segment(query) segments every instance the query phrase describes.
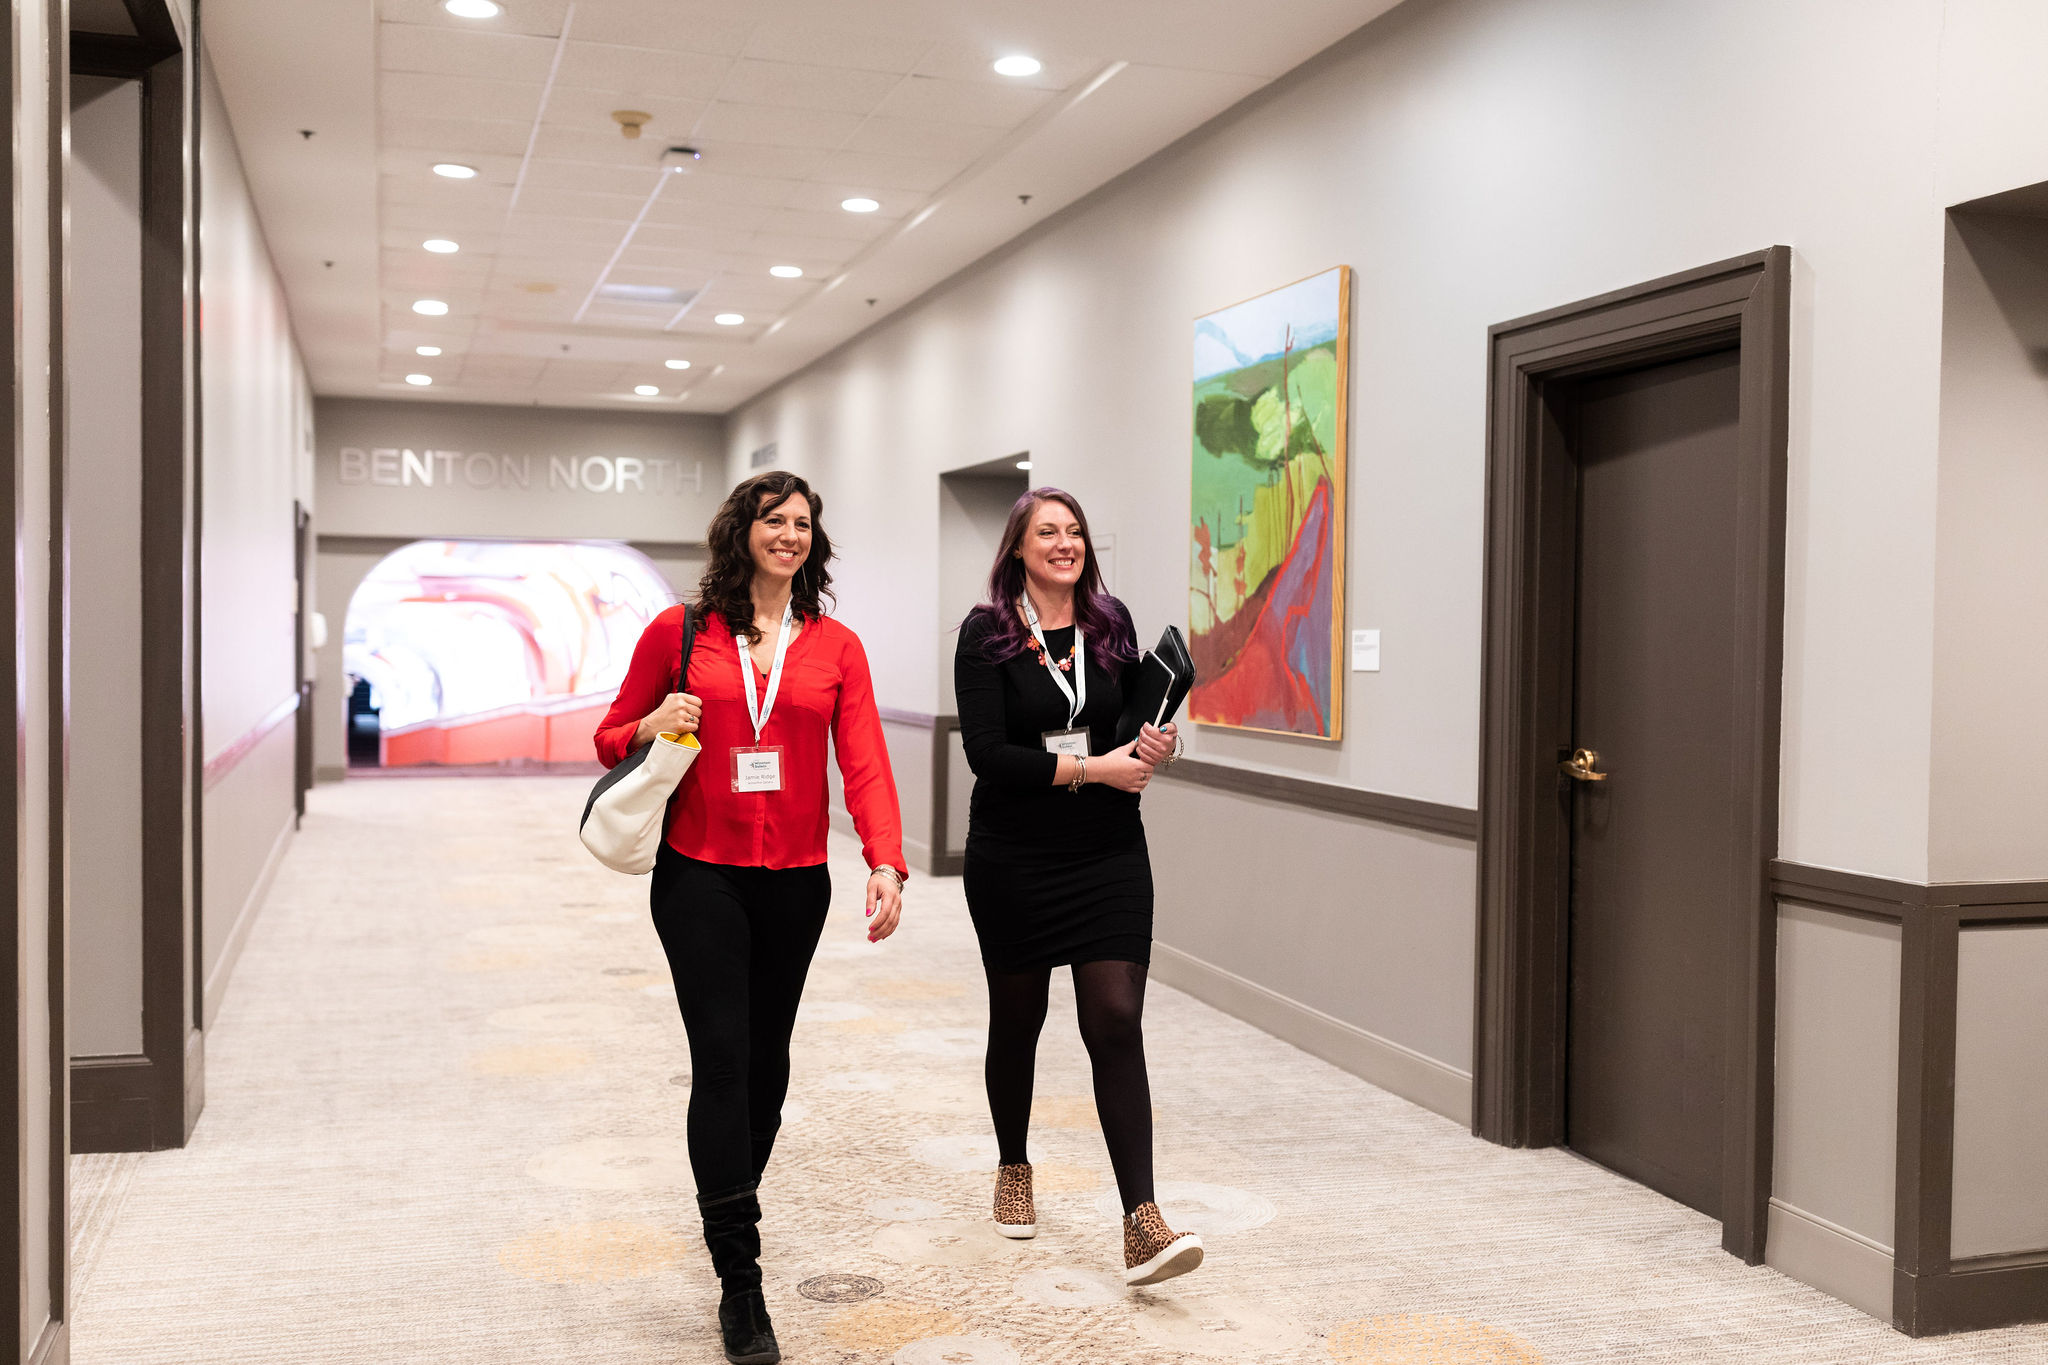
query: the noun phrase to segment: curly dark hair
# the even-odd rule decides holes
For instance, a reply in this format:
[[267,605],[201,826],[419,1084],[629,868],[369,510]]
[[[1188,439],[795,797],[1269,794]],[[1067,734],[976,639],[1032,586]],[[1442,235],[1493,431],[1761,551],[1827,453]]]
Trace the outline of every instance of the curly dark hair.
[[754,613],[751,589],[756,567],[749,548],[751,524],[795,494],[802,494],[809,502],[812,540],[809,555],[792,580],[792,603],[796,614],[808,623],[821,619],[831,598],[831,576],[826,566],[835,554],[822,524],[822,499],[800,476],[784,471],[770,471],[750,477],[736,486],[712,518],[707,532],[708,564],[698,586],[698,611],[722,616],[735,638],[752,643]]

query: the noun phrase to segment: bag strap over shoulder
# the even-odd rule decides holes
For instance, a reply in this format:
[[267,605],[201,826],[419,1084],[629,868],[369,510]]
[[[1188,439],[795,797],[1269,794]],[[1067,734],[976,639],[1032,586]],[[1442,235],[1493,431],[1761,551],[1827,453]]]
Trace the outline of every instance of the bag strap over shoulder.
[[687,673],[698,629],[699,613],[685,602],[679,667],[675,692],[687,692]]

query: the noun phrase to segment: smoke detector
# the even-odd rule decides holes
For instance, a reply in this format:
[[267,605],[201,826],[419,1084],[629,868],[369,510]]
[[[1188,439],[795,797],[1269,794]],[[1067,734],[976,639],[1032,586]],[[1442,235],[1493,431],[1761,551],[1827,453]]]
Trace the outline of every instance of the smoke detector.
[[661,163],[665,169],[673,173],[685,174],[691,171],[702,158],[702,152],[695,147],[678,145],[666,148],[662,154]]
[[653,115],[645,111],[631,110],[617,110],[612,112],[611,117],[620,124],[623,136],[630,140],[639,138],[644,126],[652,120]]

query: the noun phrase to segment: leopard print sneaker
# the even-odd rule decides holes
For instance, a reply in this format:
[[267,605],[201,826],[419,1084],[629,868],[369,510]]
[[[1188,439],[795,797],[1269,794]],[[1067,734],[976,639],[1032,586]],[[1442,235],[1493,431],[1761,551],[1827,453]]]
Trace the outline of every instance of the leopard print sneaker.
[[994,1195],[994,1218],[999,1234],[1014,1239],[1030,1239],[1036,1235],[1036,1221],[1032,1182],[1032,1166],[1028,1163],[999,1165]]
[[1128,1285],[1150,1285],[1184,1274],[1200,1266],[1204,1258],[1203,1243],[1197,1234],[1175,1234],[1166,1223],[1156,1204],[1148,1201],[1127,1215],[1124,1220],[1125,1280]]

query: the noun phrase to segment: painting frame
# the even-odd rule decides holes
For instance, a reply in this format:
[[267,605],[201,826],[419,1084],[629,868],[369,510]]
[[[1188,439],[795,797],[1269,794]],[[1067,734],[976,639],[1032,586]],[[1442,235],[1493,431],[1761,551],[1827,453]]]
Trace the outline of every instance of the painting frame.
[[[1352,267],[1341,263],[1195,316],[1193,323],[1196,351],[1191,370],[1189,451],[1191,462],[1190,558],[1188,608],[1190,649],[1195,651],[1200,679],[1185,711],[1189,722],[1208,728],[1271,735],[1334,744],[1342,743],[1346,674],[1343,648],[1346,619],[1346,587]],[[1281,359],[1281,393],[1291,410],[1293,390],[1286,377],[1292,339],[1281,351],[1246,357],[1228,340],[1228,324],[1218,320],[1334,276],[1334,327],[1302,347],[1302,356],[1327,347],[1335,366],[1327,440],[1316,441],[1328,484],[1317,579],[1327,585],[1327,667],[1311,677],[1296,671],[1291,678],[1310,687],[1320,705],[1321,725],[1313,729],[1283,723],[1288,717],[1240,709],[1237,719],[1222,713],[1220,684],[1245,660],[1245,650],[1233,652],[1227,665],[1216,667],[1217,651],[1196,644],[1211,630],[1228,624],[1237,614],[1220,612],[1216,598],[1217,577],[1210,563],[1219,546],[1204,523],[1201,460],[1224,458],[1203,443],[1205,389],[1221,378],[1248,374]],[[1205,323],[1245,362],[1232,371],[1203,371],[1202,350]],[[1296,426],[1291,411],[1283,422],[1277,469],[1281,482],[1293,487],[1291,464],[1302,453],[1294,449]],[[1317,511],[1312,493],[1298,520],[1289,513],[1289,535],[1299,536]],[[1236,584],[1249,591],[1236,605],[1240,610],[1266,588],[1263,576],[1257,584]],[[1297,637],[1311,646],[1321,634]],[[1322,435],[1310,424],[1311,438]]]

